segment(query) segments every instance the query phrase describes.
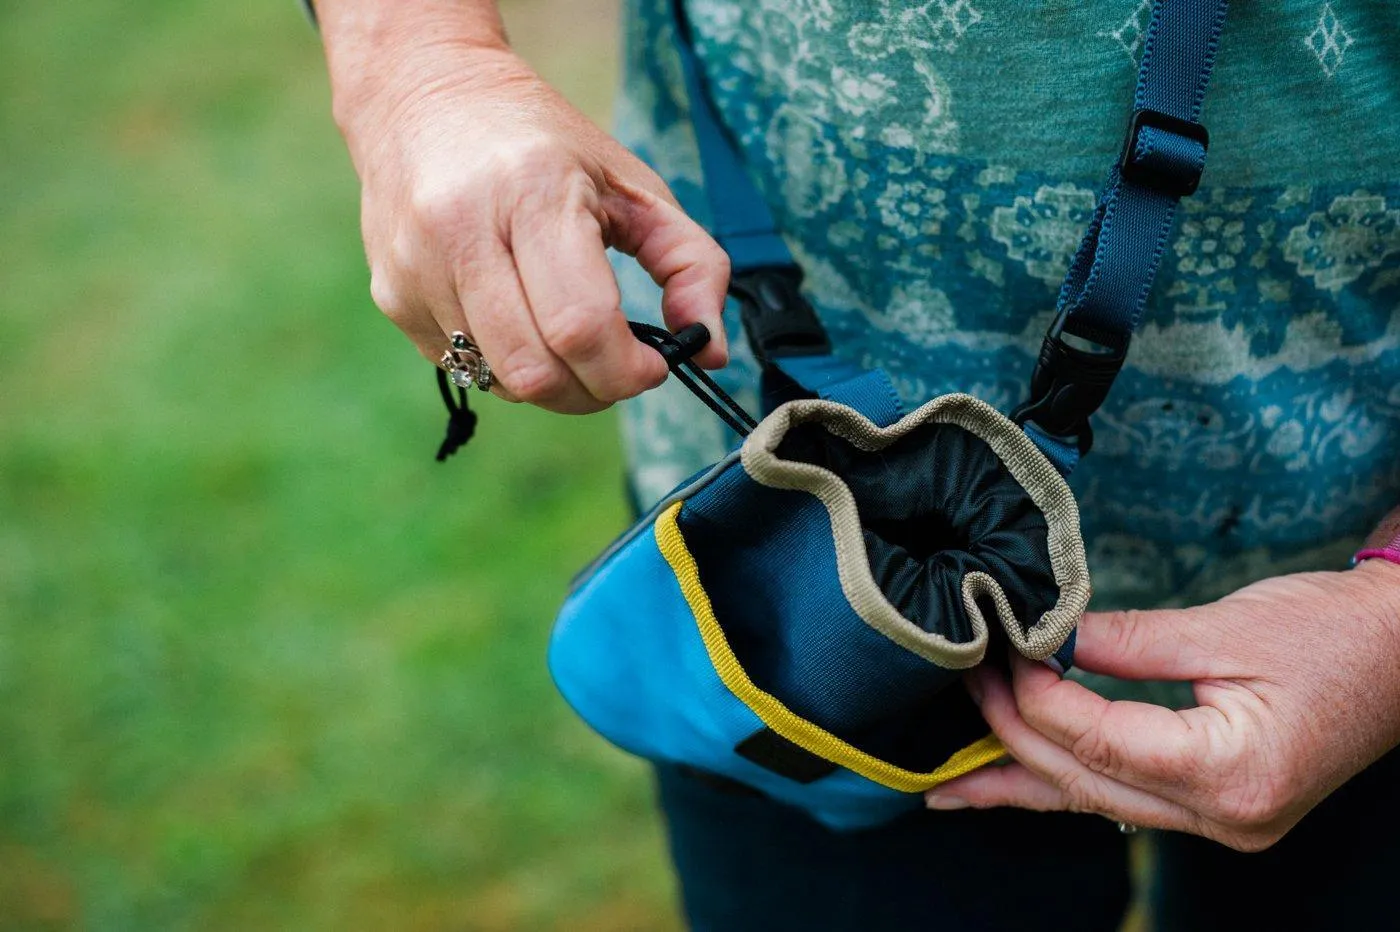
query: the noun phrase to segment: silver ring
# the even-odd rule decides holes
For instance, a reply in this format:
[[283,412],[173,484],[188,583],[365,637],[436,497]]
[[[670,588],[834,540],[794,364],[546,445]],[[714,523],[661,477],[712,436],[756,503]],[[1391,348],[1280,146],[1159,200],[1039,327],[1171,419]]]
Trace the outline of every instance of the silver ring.
[[493,381],[493,372],[477,345],[462,331],[454,331],[451,335],[452,348],[444,352],[438,365],[445,370],[453,383],[459,387],[465,389],[475,386],[483,391],[489,391]]
[[1139,831],[1139,827],[1137,825],[1124,821],[1118,821],[1117,825],[1120,832],[1125,835],[1131,835],[1135,834]]

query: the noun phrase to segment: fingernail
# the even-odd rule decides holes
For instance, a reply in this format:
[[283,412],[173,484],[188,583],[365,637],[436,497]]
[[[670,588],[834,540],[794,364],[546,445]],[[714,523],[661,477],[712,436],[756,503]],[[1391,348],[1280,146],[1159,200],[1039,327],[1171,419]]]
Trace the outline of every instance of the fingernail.
[[727,333],[723,321],[718,319],[712,322],[706,322],[711,335],[711,343],[721,352],[727,363],[728,357]]
[[973,671],[964,677],[964,685],[969,696],[975,704],[980,707],[983,701],[984,689],[980,675],[977,671]]
[[967,800],[955,795],[932,792],[926,795],[926,807],[935,810],[955,810],[968,808],[970,804]]

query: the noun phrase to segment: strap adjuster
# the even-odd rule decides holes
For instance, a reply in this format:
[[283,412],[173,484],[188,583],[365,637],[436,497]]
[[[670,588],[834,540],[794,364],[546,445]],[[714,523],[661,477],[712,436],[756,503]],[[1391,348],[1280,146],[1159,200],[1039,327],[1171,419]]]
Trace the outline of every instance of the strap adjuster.
[[1092,446],[1093,434],[1089,419],[1105,401],[1127,356],[1128,342],[1116,347],[1094,344],[1096,349],[1087,349],[1072,345],[1064,340],[1064,325],[1068,314],[1063,310],[1051,325],[1044,340],[1032,375],[1029,399],[1013,411],[1010,419],[1020,427],[1030,420],[1052,437],[1076,438],[1081,455],[1087,454]]
[[1179,198],[1192,194],[1197,190],[1203,170],[1201,165],[1183,166],[1169,158],[1158,160],[1138,160],[1136,154],[1143,129],[1156,129],[1199,143],[1203,152],[1209,149],[1209,134],[1202,124],[1173,116],[1153,109],[1141,108],[1133,112],[1120,157],[1119,168],[1122,178],[1126,181],[1147,187],[1169,196]]
[[764,267],[732,274],[729,292],[740,304],[742,322],[752,350],[760,362],[766,364],[773,359],[794,356],[828,355],[833,351],[830,341],[812,306],[800,292],[802,273],[799,267],[786,265]]

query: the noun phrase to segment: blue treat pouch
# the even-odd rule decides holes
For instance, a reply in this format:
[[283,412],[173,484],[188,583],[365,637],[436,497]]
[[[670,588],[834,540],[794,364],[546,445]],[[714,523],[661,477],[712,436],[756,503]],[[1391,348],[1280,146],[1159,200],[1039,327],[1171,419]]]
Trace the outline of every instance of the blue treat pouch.
[[956,680],[1006,643],[1028,658],[1068,666],[1071,634],[1089,598],[1090,584],[1074,498],[1060,472],[1021,429],[986,403],[953,393],[883,426],[848,405],[820,399],[786,402],[761,422],[733,454],[667,496],[580,575],[559,616],[549,650],[550,669],[563,696],[592,727],[617,746],[651,760],[680,764],[737,781],[842,829],[874,825],[919,805],[921,792],[1000,757],[1003,751]]

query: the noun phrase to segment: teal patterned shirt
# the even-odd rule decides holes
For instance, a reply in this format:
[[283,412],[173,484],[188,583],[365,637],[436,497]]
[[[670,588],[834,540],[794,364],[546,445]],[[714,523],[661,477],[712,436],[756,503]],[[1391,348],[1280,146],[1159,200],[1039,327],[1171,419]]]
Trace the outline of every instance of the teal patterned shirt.
[[[1203,118],[1213,138],[1202,188],[1185,201],[1139,336],[1110,400],[1095,418],[1096,446],[1074,476],[1099,607],[1199,603],[1266,576],[1308,568],[1337,568],[1400,496],[1400,11],[1390,0],[1276,0],[1231,8]],[[688,0],[697,47],[718,106],[806,275],[806,288],[842,354],[888,371],[909,405],[951,391],[967,391],[1007,411],[1021,401],[1058,289],[1122,139],[1150,8],[1149,0]],[[690,211],[703,220],[708,210],[665,0],[627,0],[625,76],[617,129],[621,138],[658,169]],[[724,451],[733,438],[677,385],[628,402],[624,422],[634,477],[643,499],[653,499]],[[656,320],[660,294],[630,260],[617,261],[626,310],[631,317]],[[735,353],[721,380],[755,408],[756,369],[732,319]]]

